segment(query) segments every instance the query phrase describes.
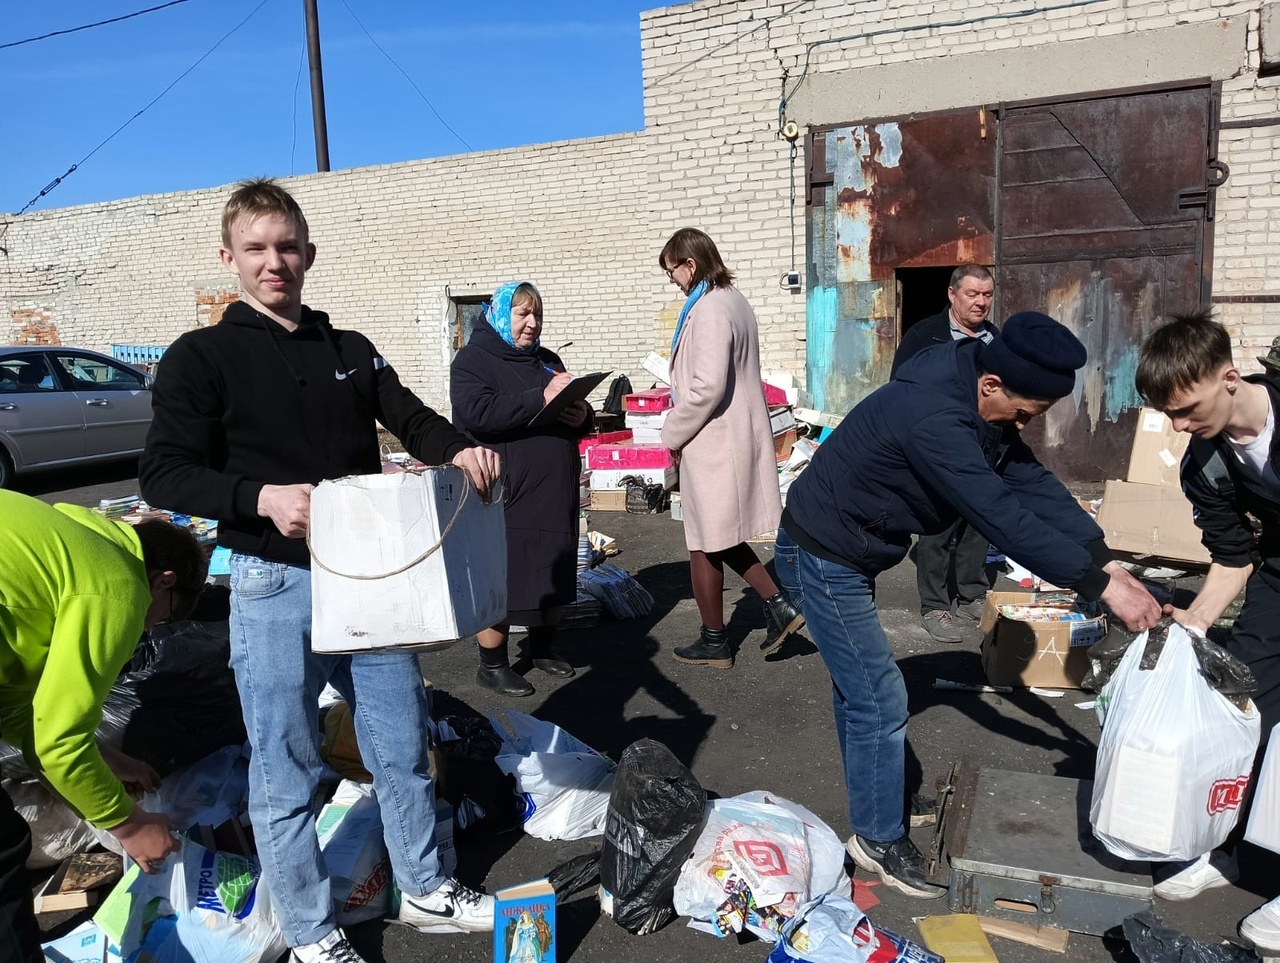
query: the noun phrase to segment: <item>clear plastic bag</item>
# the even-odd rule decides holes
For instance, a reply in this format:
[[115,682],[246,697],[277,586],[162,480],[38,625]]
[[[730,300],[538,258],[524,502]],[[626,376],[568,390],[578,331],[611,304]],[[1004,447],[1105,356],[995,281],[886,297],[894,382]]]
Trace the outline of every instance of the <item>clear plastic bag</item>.
[[825,893],[848,887],[850,881],[844,869],[845,849],[840,839],[820,818],[798,804],[760,790],[709,803],[707,820],[691,855],[682,868],[673,894],[676,912],[692,918],[689,925],[721,937],[746,930],[767,941],[776,942],[782,930],[803,904]]
[[1213,688],[1203,675],[1190,636],[1182,626],[1173,625],[1154,668],[1142,669],[1147,640],[1145,634],[1135,639],[1097,699],[1097,711],[1102,725],[1090,817],[1095,835],[1110,852],[1124,859],[1165,861],[1194,859],[1220,845],[1236,824],[1249,782],[1260,735],[1260,715],[1251,702],[1242,710]]

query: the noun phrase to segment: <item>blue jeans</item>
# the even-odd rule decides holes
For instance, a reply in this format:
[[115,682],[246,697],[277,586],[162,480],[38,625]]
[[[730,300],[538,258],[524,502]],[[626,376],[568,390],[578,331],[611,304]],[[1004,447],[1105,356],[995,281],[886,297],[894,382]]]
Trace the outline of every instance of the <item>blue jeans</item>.
[[904,835],[905,738],[908,715],[906,688],[875,609],[875,581],[853,569],[815,556],[798,546],[785,530],[778,530],[775,563],[779,583],[805,615],[807,627],[831,675],[835,721],[843,762],[851,826],[856,834],[872,842],[893,842]]
[[231,658],[251,746],[249,810],[262,866],[286,940],[291,947],[316,942],[335,930],[329,883],[318,845],[312,801],[323,767],[319,752],[318,697],[326,682],[332,683],[352,708],[360,756],[372,774],[394,877],[404,893],[419,896],[435,891],[443,881],[436,852],[434,786],[428,770],[428,698],[414,654],[382,653],[351,656],[316,655],[310,651],[311,585],[309,569],[233,553],[231,560]]

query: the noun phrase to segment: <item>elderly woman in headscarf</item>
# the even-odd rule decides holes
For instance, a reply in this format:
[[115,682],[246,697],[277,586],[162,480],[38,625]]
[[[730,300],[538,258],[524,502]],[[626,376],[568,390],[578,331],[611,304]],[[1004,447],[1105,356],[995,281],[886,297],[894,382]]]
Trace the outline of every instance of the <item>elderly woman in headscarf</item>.
[[535,668],[555,677],[572,677],[575,669],[551,647],[563,607],[576,599],[580,458],[577,441],[593,429],[592,409],[586,402],[574,402],[551,424],[530,428],[530,421],[572,380],[558,356],[540,345],[543,314],[542,297],[532,282],[506,282],[495,291],[466,346],[459,351],[451,366],[450,391],[454,422],[459,429],[502,456],[508,559],[508,615],[504,621],[479,633],[480,661],[477,683],[506,696],[528,696],[535,688],[511,667],[507,648],[511,623],[528,625],[528,654]]

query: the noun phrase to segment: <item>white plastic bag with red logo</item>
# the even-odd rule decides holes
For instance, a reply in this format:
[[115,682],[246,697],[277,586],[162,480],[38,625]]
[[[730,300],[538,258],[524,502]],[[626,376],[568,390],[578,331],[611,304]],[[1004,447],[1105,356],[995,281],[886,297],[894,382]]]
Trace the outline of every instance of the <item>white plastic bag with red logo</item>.
[[336,923],[347,925],[385,917],[390,913],[392,876],[387,848],[384,839],[380,808],[371,785],[343,779],[329,803],[321,811],[316,823],[322,856],[329,876]]
[[1144,632],[1130,646],[1113,675],[1098,696],[1098,710],[1103,726],[1098,752],[1090,818],[1095,835],[1114,855],[1131,860],[1169,861],[1193,859],[1221,845],[1236,824],[1245,797],[1260,736],[1260,715],[1251,701],[1244,711],[1211,687],[1202,674],[1187,629],[1173,625],[1154,669],[1139,668],[1147,640]]
[[721,937],[746,930],[767,941],[776,942],[782,930],[801,906],[813,898],[839,889],[848,894],[849,879],[844,870],[844,848],[839,838],[825,823],[804,807],[766,792],[757,791],[708,803],[706,822],[692,854],[682,867],[672,898],[677,913],[691,917],[690,926]]

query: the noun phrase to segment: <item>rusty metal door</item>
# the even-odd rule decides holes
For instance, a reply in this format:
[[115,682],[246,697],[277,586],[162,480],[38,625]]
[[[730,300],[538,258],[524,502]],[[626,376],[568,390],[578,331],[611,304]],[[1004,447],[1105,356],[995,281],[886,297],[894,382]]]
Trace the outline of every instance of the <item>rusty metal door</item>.
[[809,139],[807,180],[808,264],[806,316],[807,344],[807,383],[811,407],[840,416],[876,387],[886,383],[899,336],[897,268],[993,262],[996,184],[996,139],[983,109],[815,130]]
[[999,114],[999,212],[996,245],[997,281],[1002,317],[1021,310],[1043,311],[1071,327],[1089,351],[1089,363],[1077,378],[1075,395],[1060,402],[1026,433],[1044,463],[1065,480],[1093,481],[1124,476],[1140,400],[1133,383],[1140,343],[1163,316],[1208,301],[1211,260],[1213,201],[1209,164],[1216,151],[1217,102],[1208,84],[1179,89],[1134,93],[1004,109]]

